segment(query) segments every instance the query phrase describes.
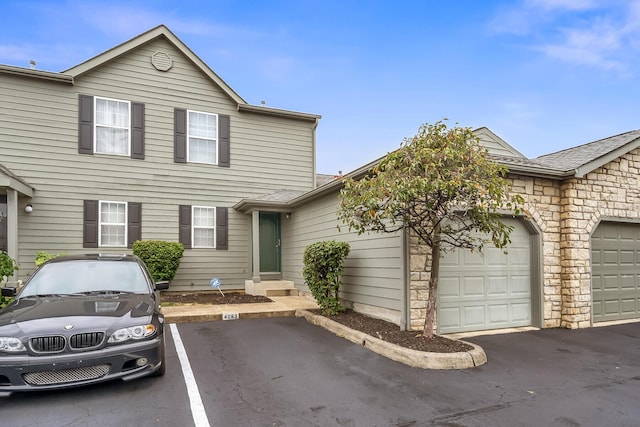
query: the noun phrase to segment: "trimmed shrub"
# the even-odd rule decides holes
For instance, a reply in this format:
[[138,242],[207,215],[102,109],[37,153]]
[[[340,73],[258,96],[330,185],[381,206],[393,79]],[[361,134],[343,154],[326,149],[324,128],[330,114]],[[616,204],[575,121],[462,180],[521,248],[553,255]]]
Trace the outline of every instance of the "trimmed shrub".
[[303,276],[321,310],[324,315],[335,315],[346,310],[342,305],[339,299],[339,289],[342,284],[341,277],[343,270],[343,264],[350,251],[350,245],[345,242],[340,242],[333,240],[313,243],[305,248],[303,259],[304,264],[303,271]]
[[13,275],[16,270],[18,270],[18,266],[16,262],[9,256],[7,252],[0,251],[0,281],[3,281],[3,276],[10,277]]
[[146,265],[150,272],[155,282],[164,281],[170,281],[174,278],[180,263],[184,251],[184,247],[181,243],[152,240],[140,240],[133,243],[132,250],[134,255],[138,256]]
[[44,251],[38,251],[36,255],[35,264],[37,268],[45,262],[56,257],[65,255],[64,253],[60,252],[56,254],[54,254]]
[[[0,287],[6,278],[11,277],[18,268],[18,266],[14,260],[4,251],[0,251]],[[4,308],[8,304],[12,301],[12,298],[5,297],[0,295],[0,309]]]

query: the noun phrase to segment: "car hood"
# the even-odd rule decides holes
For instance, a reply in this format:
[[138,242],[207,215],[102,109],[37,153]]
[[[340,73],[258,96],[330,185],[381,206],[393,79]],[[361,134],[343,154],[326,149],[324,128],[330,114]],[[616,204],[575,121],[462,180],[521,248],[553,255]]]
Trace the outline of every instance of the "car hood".
[[50,325],[60,322],[66,322],[74,317],[76,323],[81,323],[83,318],[92,323],[110,324],[117,323],[120,318],[138,318],[142,319],[151,317],[155,310],[155,301],[152,296],[140,294],[119,294],[106,296],[65,296],[43,297],[31,297],[19,298],[0,312],[0,327],[15,324],[19,324],[24,327],[27,323],[38,323],[45,322]]

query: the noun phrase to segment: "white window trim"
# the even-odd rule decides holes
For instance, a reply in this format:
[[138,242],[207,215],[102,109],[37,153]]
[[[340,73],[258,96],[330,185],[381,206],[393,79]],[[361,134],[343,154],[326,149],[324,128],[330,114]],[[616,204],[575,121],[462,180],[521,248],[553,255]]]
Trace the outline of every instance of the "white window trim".
[[[186,136],[186,147],[187,163],[197,163],[202,164],[217,165],[219,161],[219,131],[218,127],[219,125],[219,121],[218,114],[205,112],[194,110],[187,110]],[[202,114],[214,116],[216,121],[216,135],[215,139],[199,137],[195,138],[209,140],[215,142],[216,154],[216,162],[211,162],[195,161],[190,159],[190,137],[189,131],[190,113]]]
[[[131,101],[123,100],[112,98],[94,96],[93,115],[93,137],[94,141],[93,146],[93,150],[94,154],[108,155],[130,157],[131,155],[131,140],[132,128],[131,124],[132,120]],[[97,104],[98,100],[114,101],[126,103],[128,106],[128,110],[129,122],[127,128],[128,133],[127,142],[127,153],[122,153],[101,152],[97,150],[97,143],[96,139],[97,131],[96,132],[97,127],[120,129],[125,129],[121,127],[105,125],[98,125],[97,120]]]
[[[191,236],[192,248],[211,248],[215,249],[216,247],[217,234],[216,230],[217,226],[217,211],[216,207],[210,206],[191,206]],[[194,214],[196,208],[213,209],[213,227],[195,227]],[[213,228],[213,246],[199,246],[195,244],[195,232],[194,232],[196,228],[202,229],[206,229]]]
[[[98,218],[98,247],[122,247],[126,248],[128,240],[128,202],[101,200],[99,201]],[[103,203],[124,204],[125,208],[124,231],[124,245],[106,245],[102,244],[102,224],[103,226],[102,217],[102,207]],[[117,223],[103,223],[109,225],[121,225],[123,224]]]

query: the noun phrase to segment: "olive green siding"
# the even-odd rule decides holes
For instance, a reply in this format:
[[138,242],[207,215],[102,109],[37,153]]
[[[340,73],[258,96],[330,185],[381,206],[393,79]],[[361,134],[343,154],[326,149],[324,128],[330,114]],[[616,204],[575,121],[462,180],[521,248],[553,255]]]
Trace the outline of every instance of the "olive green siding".
[[302,276],[304,250],[309,244],[324,240],[347,241],[351,247],[351,252],[345,262],[343,278],[342,297],[348,301],[397,311],[401,311],[403,284],[403,240],[400,233],[388,234],[364,234],[359,236],[343,226],[338,231],[336,211],[338,204],[337,192],[333,192],[319,199],[309,202],[293,211],[289,219],[282,218],[282,259],[283,277],[294,281],[297,287],[304,291],[308,291]]
[[[20,277],[31,272],[36,252],[40,250],[71,253],[86,252],[82,247],[83,217],[83,199],[136,202],[142,203],[142,238],[178,241],[178,205],[197,205],[231,207],[242,199],[285,189],[305,191],[313,188],[314,121],[239,111],[236,103],[174,45],[161,36],[74,79],[74,85],[0,73],[0,131],[0,162],[36,190],[33,198],[20,203],[19,253]],[[125,156],[78,154],[78,98],[80,94],[138,102],[145,105],[145,160],[135,160]],[[171,289],[207,287],[212,276],[220,277],[225,288],[242,288],[245,279],[250,278],[250,217],[229,208],[229,250],[187,249]],[[229,115],[231,122],[231,164],[229,168],[201,164],[173,163],[174,108],[181,108]],[[150,57],[156,51],[166,52],[173,58],[174,66],[167,72],[158,71],[151,64]],[[33,213],[25,214],[21,207],[28,202],[33,204]],[[105,252],[130,252],[125,249],[98,249]]]

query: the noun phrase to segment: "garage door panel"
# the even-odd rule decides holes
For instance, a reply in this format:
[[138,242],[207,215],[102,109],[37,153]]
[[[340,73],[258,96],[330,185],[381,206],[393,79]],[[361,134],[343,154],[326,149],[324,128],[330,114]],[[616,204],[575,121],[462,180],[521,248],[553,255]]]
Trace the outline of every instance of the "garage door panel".
[[635,318],[640,316],[640,307],[638,303],[640,296],[640,225],[608,222],[603,222],[597,227],[592,236],[591,244],[592,266],[592,306],[594,322]]
[[506,297],[509,292],[508,280],[506,276],[493,276],[489,278],[487,286],[487,297]]
[[[525,226],[516,220],[504,221],[515,227],[510,237],[512,241],[505,251],[488,245],[484,248],[483,255],[465,250],[457,250],[453,253],[446,254],[440,265],[440,275],[438,321],[439,333],[445,333],[492,329],[513,326],[526,326],[531,324],[531,263],[530,236]],[[459,288],[460,293],[455,295]]]
[[620,277],[620,289],[623,290],[634,290],[636,287],[637,280],[637,276],[635,275],[627,275],[621,274]]
[[439,278],[439,298],[444,299],[451,297],[460,297],[460,277],[447,277],[445,278]]
[[631,299],[625,299],[621,300],[621,311],[626,314],[635,313],[636,313],[638,309],[637,302],[638,300],[634,298],[629,298]]
[[525,301],[521,303],[515,303],[511,304],[511,318],[512,322],[516,322],[525,325],[531,325],[531,307],[529,301]]
[[635,263],[635,251],[631,250],[621,250],[619,253],[620,258],[619,259],[620,264],[622,265],[629,266],[633,266]]
[[457,329],[461,328],[462,322],[461,313],[461,309],[458,307],[441,307],[438,311],[438,316],[437,321],[439,325],[443,328],[448,329]]
[[464,325],[473,326],[480,326],[485,324],[485,305],[476,305],[474,306],[465,306],[463,309],[463,316],[464,316],[462,320]]
[[594,301],[592,305],[592,307],[593,315],[594,319],[603,315],[603,302],[601,301]]
[[462,277],[463,283],[463,294],[459,295],[462,297],[477,296],[483,296],[485,291],[484,278],[482,277]]
[[489,316],[488,320],[489,324],[495,325],[498,324],[504,324],[508,322],[509,318],[509,308],[508,304],[491,304],[488,308],[488,312]]
[[492,247],[484,248],[485,266],[490,268],[495,267],[502,268],[505,260],[504,254],[503,250]]
[[462,265],[467,268],[475,266],[480,266],[484,265],[484,260],[481,254],[477,252],[465,251],[460,253],[463,255],[461,256],[463,264]]
[[530,249],[527,245],[527,247],[517,248],[509,247],[507,254],[507,260],[512,268],[519,268],[530,269]]
[[510,293],[512,296],[525,297],[530,295],[531,291],[531,279],[529,274],[522,274],[518,275],[512,275],[510,278]]

